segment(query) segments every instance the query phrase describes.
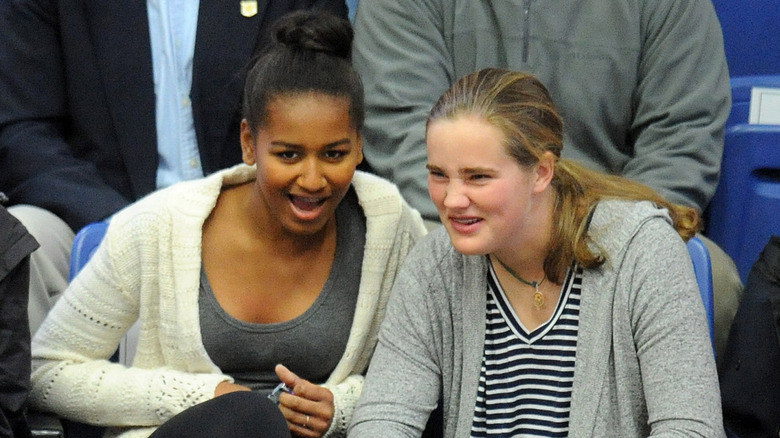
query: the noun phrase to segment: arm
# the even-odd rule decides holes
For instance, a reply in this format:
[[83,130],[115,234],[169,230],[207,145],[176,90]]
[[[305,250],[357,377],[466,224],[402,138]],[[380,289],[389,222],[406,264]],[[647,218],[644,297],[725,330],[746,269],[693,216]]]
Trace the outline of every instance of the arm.
[[[371,217],[373,232],[368,233],[369,239],[373,244],[367,242],[366,250],[373,255],[369,260],[364,259],[365,286],[372,291],[372,298],[365,301],[366,306],[357,312],[354,320],[365,321],[357,324],[363,340],[360,351],[346,351],[347,356],[360,357],[354,361],[349,376],[323,385],[333,393],[335,411],[332,423],[326,436],[345,436],[359,398],[363,392],[364,378],[363,373],[367,363],[375,349],[377,332],[385,316],[387,301],[401,265],[415,243],[427,232],[418,212],[412,209],[396,191],[394,186],[388,195],[385,181],[379,186],[363,183],[362,175],[357,175],[360,182],[356,188],[367,189],[374,197],[366,195],[371,206],[363,205],[365,209],[370,209],[372,215],[376,215],[378,209],[384,213],[391,202],[400,204],[400,216],[383,214]],[[382,192],[386,196],[375,197]],[[383,250],[377,248],[377,243]]]
[[0,67],[0,144],[0,182],[13,202],[35,205],[49,210],[61,217],[74,229],[109,216],[127,204],[128,200],[106,184],[93,163],[77,156],[67,138],[71,126],[68,116],[65,76],[56,1],[44,0],[0,2]]
[[[90,261],[74,280],[52,310],[33,341],[33,363],[31,403],[39,409],[54,412],[61,416],[92,424],[119,426],[156,426],[189,407],[212,398],[219,383],[232,380],[204,362],[204,358],[190,352],[198,350],[183,334],[192,333],[191,328],[179,325],[177,320],[162,320],[163,315],[171,315],[182,309],[157,309],[173,304],[158,294],[143,291],[156,287],[155,281],[150,279],[164,276],[155,267],[155,242],[146,245],[152,232],[141,228],[155,228],[152,220],[135,221],[135,227],[121,227],[112,222],[106,237]],[[138,317],[142,305],[144,309],[143,324],[136,362],[142,362],[143,366],[126,367],[109,361],[122,336]],[[170,324],[177,324],[176,337],[164,336],[171,333]],[[150,324],[153,328],[148,332],[144,331]],[[141,305],[143,295],[147,300]]]
[[413,256],[406,260],[394,286],[388,306],[387,313],[380,332],[379,341],[368,372],[361,397],[355,410],[349,432],[349,437],[420,437],[431,414],[437,405],[441,388],[441,373],[436,357],[437,336],[441,331],[432,315],[437,313],[428,302],[431,291],[427,282],[416,275],[416,269],[423,261]]
[[629,305],[633,339],[638,357],[644,395],[648,413],[648,420],[653,436],[723,436],[723,428],[718,381],[706,317],[686,247],[671,228],[660,220],[651,220],[645,224],[631,243],[623,266],[633,266],[631,301]]
[[717,187],[723,150],[724,126],[731,107],[730,86],[721,30],[711,2],[704,0],[666,2],[641,2],[644,34],[643,57],[639,66],[639,76],[634,105],[635,114],[629,135],[629,142],[633,141],[635,157],[624,167],[623,175],[654,187],[671,201],[697,207],[703,211]]
[[427,188],[425,125],[430,110],[441,94],[451,86],[454,74],[451,60],[442,33],[443,19],[431,1],[399,0],[371,0],[360,3],[355,24],[355,40],[353,50],[353,62],[363,81],[366,97],[366,121],[363,134],[366,159],[375,171],[398,185],[403,195],[425,218],[438,220],[438,215],[428,195]]

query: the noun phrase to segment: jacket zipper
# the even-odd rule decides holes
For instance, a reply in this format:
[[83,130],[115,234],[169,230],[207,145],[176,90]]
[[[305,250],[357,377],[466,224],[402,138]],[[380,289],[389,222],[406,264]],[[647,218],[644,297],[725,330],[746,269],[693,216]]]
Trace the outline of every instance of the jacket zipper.
[[522,57],[523,63],[527,63],[528,59],[529,45],[529,35],[530,13],[530,5],[533,0],[524,0],[524,23],[523,38]]

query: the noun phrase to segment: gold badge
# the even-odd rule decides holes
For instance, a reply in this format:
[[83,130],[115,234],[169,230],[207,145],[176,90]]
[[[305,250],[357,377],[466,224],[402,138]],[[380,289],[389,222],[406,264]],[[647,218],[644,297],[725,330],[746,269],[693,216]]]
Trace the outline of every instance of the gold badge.
[[240,0],[241,15],[248,18],[256,15],[258,11],[257,2],[256,0]]

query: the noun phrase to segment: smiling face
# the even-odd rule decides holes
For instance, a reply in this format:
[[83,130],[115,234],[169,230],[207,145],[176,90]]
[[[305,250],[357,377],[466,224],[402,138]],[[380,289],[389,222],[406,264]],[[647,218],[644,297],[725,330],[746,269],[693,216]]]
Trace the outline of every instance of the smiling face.
[[524,168],[505,152],[503,132],[479,116],[461,115],[451,119],[445,118],[432,121],[428,127],[427,136],[429,178],[429,193],[450,236],[454,247],[460,252],[466,254],[488,254],[509,246],[520,245],[538,231],[544,216],[538,207],[541,195],[549,185],[551,173],[544,164]]
[[348,190],[357,166],[363,159],[361,137],[356,131],[349,116],[350,104],[349,99],[320,93],[304,93],[278,96],[269,103],[266,123],[253,134],[246,121],[242,122],[241,137],[244,163],[257,165],[257,176],[254,192],[258,201],[260,217],[273,227],[283,232],[308,235],[322,230],[329,221],[334,220],[334,212]]

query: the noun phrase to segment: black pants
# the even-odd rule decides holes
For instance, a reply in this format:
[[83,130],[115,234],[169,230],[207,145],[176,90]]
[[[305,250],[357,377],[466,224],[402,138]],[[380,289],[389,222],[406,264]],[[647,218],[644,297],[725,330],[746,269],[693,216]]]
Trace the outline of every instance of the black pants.
[[246,391],[239,391],[220,396],[187,409],[166,422],[152,434],[150,438],[213,438],[217,437],[244,438],[290,438],[291,434],[285,419],[278,407],[263,394]]

